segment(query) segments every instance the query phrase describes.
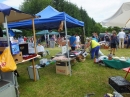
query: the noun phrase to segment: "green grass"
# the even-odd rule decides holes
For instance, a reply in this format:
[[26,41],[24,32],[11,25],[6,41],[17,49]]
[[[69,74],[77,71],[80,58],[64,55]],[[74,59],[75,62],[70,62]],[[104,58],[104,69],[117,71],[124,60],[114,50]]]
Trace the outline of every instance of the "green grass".
[[[112,76],[120,76],[124,77],[125,76],[125,72],[122,70],[118,70],[111,68],[98,65],[93,63],[93,60],[90,60],[90,56],[87,56],[86,61],[84,62],[75,62],[77,63],[73,66],[72,67],[72,76],[68,75],[67,76],[65,75],[56,74],[55,67],[55,65],[51,65],[47,66],[44,68],[39,69],[40,80],[37,80],[35,83],[34,81],[29,79],[29,76],[27,70],[27,66],[29,66],[33,63],[29,62],[28,62],[16,65],[18,66],[18,71],[20,75],[20,77],[18,77],[19,89],[20,93],[20,97],[83,97],[88,93],[95,93],[95,95],[91,97],[102,97],[107,93],[112,93],[113,91],[113,89],[109,86],[108,82],[108,78]],[[116,56],[120,56],[119,57],[123,56],[130,57],[129,49],[118,49],[116,52]],[[48,49],[50,52],[52,54],[46,57],[49,58],[59,52],[61,52],[61,48],[45,48]],[[102,49],[101,51],[106,55],[110,54],[108,53],[110,52],[106,49]],[[35,60],[36,64],[39,63],[39,59]],[[130,95],[126,94],[128,95],[124,95],[124,97],[130,97]],[[130,76],[129,77],[128,75],[127,80],[130,80]]]

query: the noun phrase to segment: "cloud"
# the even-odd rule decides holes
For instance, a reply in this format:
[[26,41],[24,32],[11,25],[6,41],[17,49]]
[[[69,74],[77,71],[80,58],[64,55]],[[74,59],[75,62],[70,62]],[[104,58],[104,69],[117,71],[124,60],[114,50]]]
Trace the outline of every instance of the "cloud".
[[[130,2],[130,0],[66,0],[70,2],[71,2],[76,5],[80,8],[82,6],[83,9],[85,9],[89,16],[95,20],[96,22],[100,22],[103,21],[103,20],[108,18],[114,14],[120,7],[124,2]],[[23,0],[5,0],[1,3],[3,3],[16,8],[19,8],[19,4],[20,5],[25,1]]]
[[1,3],[3,3],[7,5],[18,9],[20,7],[18,6],[22,4],[24,0],[6,0]]

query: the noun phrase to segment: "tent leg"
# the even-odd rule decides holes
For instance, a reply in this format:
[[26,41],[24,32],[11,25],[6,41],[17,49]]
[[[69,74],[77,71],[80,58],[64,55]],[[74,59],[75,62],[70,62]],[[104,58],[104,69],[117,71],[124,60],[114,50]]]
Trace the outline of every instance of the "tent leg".
[[7,37],[8,47],[10,47],[10,40],[8,31],[7,18],[5,15],[4,20],[5,18],[5,23],[6,33]]
[[69,65],[70,77],[72,75],[71,68],[70,60],[69,55],[69,50],[67,37],[67,30],[66,21],[66,17],[64,23],[65,28],[65,32],[66,40],[67,52],[68,61]]

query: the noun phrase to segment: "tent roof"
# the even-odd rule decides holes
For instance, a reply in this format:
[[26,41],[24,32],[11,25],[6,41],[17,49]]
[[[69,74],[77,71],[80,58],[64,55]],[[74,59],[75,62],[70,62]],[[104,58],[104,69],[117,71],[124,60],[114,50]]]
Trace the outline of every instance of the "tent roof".
[[[42,18],[35,19],[35,28],[41,30],[54,29],[58,29],[61,22],[62,21],[66,20],[66,24],[68,28],[73,27],[80,27],[84,26],[84,22],[78,20],[70,16],[64,12],[60,12],[53,8],[54,7],[49,6],[48,5],[45,9],[35,15],[40,15],[41,17]],[[28,29],[26,28],[32,29],[32,21],[30,20],[26,20],[28,21],[24,21],[12,23],[8,25],[10,29],[11,28],[15,28],[24,29]]]
[[59,35],[59,32],[58,32],[53,31],[48,34],[50,35]]
[[130,2],[125,2],[127,3],[123,3],[121,7],[120,7],[114,15],[109,18],[104,20],[103,22],[102,20],[102,25],[107,26],[116,26],[123,27],[127,26],[128,23],[130,19]]
[[48,30],[44,30],[37,32],[36,35],[40,35],[49,34]]
[[34,18],[36,16],[29,14],[27,14],[23,12],[9,6],[2,3],[0,3],[0,24],[4,23],[4,16],[7,16],[7,21],[9,22],[13,22],[22,20]]
[[48,6],[44,9],[35,15],[41,16],[40,19],[44,19],[49,18],[61,13],[62,12],[60,12],[49,5],[50,6]]

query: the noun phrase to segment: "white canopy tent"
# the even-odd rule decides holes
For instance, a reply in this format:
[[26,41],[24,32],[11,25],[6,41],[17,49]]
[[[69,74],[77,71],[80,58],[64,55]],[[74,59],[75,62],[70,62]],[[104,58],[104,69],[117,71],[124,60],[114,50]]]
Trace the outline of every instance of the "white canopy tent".
[[117,11],[114,15],[107,19],[101,22],[103,26],[112,26],[125,27],[130,27],[130,2],[125,2],[127,3],[123,3],[122,5]]

